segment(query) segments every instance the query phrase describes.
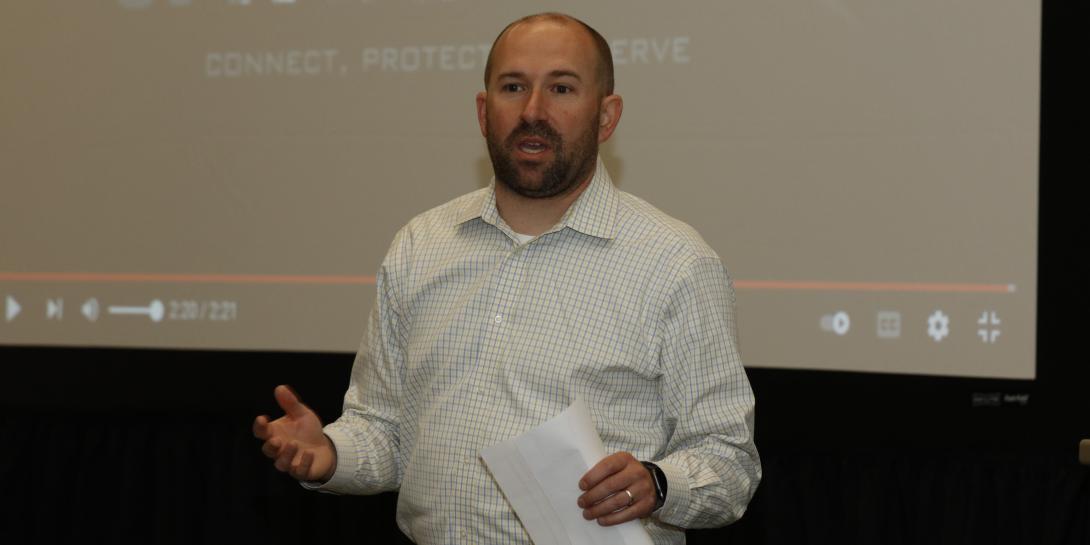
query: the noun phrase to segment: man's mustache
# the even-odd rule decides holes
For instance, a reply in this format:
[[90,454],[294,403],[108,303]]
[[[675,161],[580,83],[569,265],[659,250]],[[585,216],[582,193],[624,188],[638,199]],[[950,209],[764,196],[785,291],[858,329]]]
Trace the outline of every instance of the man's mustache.
[[538,121],[531,123],[527,123],[524,119],[511,133],[506,140],[507,147],[513,147],[518,139],[529,137],[536,137],[548,141],[552,148],[559,148],[561,143],[561,138],[558,132],[554,129],[545,121]]

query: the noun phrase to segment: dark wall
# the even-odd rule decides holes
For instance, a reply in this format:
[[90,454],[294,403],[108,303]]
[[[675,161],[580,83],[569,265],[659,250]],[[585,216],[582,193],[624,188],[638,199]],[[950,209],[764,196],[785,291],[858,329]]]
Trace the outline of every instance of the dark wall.
[[[1087,89],[1074,76],[1084,71],[1086,45],[1071,3],[1046,1],[1043,46],[1038,378],[1032,382],[750,369],[758,401],[758,440],[766,475],[745,519],[726,529],[689,533],[692,543],[1090,543],[1090,470],[1076,463],[1076,441],[1090,437],[1090,364],[1084,351],[1090,298],[1082,287],[1090,272],[1086,259],[1088,214],[1080,192],[1087,179],[1075,151],[1085,145],[1082,105]],[[352,355],[0,347],[0,368],[6,373],[0,392],[0,542],[175,543],[232,542],[255,543],[390,543],[395,496],[337,497],[306,492],[272,468],[249,433],[254,415],[276,412],[271,393],[277,383],[291,383],[327,422],[338,415]],[[1000,406],[973,406],[973,393],[1011,394]]]

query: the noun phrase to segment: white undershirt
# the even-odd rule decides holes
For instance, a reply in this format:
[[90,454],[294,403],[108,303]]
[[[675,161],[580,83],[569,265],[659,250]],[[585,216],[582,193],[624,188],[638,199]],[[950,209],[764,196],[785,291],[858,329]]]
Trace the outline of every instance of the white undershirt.
[[512,231],[511,233],[515,238],[517,243],[520,245],[524,244],[536,237],[533,235],[528,235]]

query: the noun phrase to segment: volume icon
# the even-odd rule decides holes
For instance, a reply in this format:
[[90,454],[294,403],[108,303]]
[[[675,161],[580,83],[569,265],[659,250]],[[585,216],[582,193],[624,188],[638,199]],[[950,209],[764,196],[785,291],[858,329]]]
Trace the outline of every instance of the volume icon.
[[96,322],[99,316],[100,308],[97,299],[91,298],[84,302],[81,307],[81,312],[86,319],[91,322]]

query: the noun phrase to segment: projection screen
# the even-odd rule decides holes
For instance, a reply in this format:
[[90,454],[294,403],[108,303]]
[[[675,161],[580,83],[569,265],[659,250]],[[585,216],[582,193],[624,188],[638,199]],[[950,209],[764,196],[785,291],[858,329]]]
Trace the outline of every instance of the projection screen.
[[637,2],[531,2],[440,0],[10,0],[0,5],[4,84],[0,89],[0,181],[0,344],[354,352],[374,296],[374,275],[394,232],[416,214],[488,183],[492,173],[473,109],[490,43],[505,23],[534,11],[572,12],[600,30],[610,42],[625,110],[617,134],[600,152],[619,186],[694,226],[720,255],[736,283],[741,352],[748,366],[1011,378],[1034,377],[1040,40],[1040,3],[1015,0],[876,2],[854,0]]

